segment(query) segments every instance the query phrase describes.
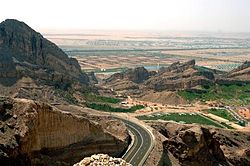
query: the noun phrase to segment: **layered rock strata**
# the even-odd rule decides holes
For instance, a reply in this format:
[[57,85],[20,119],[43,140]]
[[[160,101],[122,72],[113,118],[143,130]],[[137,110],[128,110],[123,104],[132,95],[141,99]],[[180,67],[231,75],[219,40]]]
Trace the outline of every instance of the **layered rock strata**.
[[6,165],[72,165],[86,156],[97,153],[107,153],[113,156],[120,156],[129,144],[129,136],[125,125],[121,122],[107,116],[95,115],[90,115],[90,109],[84,112],[84,108],[73,108],[69,111],[59,109],[43,103],[35,102],[31,100],[21,99],[1,98],[0,103],[0,160],[1,164]]
[[250,161],[250,152],[248,147],[250,146],[250,132],[236,131],[208,127],[195,125],[186,125],[170,122],[149,122],[148,124],[159,132],[167,138],[163,143],[164,149],[166,153],[172,153],[175,158],[179,160],[180,165],[187,166],[187,165],[198,166],[202,163],[202,165],[207,166],[217,166],[221,165],[230,166],[244,166],[249,165]]

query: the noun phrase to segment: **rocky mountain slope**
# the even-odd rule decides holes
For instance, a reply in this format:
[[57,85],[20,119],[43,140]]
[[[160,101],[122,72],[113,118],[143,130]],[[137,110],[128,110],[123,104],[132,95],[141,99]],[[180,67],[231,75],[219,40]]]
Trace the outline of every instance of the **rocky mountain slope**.
[[128,69],[126,72],[122,73],[116,73],[114,74],[109,78],[105,80],[105,85],[103,86],[106,86],[117,91],[127,90],[130,91],[134,91],[138,89],[139,89],[139,85],[151,77],[151,76],[155,74],[151,72],[151,73],[147,71],[144,67],[137,67],[139,68],[132,69]]
[[150,73],[143,67],[137,67],[139,68],[129,69],[125,72],[123,73],[117,73],[113,75],[105,81],[108,82],[116,81],[117,79],[121,80],[124,80],[131,81],[135,83],[141,83],[146,80],[150,77]]
[[113,156],[118,156],[127,148],[129,141],[129,136],[125,125],[121,122],[114,119],[109,116],[106,116],[92,110],[75,106],[58,106],[57,108],[46,104],[25,99],[15,99],[3,97],[0,100],[0,163],[3,165],[72,165],[87,156],[97,153],[106,153]]
[[165,154],[169,153],[173,154],[175,158],[179,160],[179,164],[185,166],[197,166],[201,164],[205,166],[217,166],[221,165],[230,166],[246,166],[250,165],[250,151],[248,147],[250,147],[250,132],[245,132],[228,130],[215,128],[211,128],[202,126],[194,125],[186,125],[170,122],[148,122],[149,125],[154,128],[159,132],[167,138],[163,143]]
[[146,81],[145,80],[144,86],[145,84],[146,88],[152,89],[156,91],[170,90],[190,89],[197,86],[206,85],[212,84],[214,81],[214,76],[213,72],[209,71],[200,71],[195,68],[195,62],[196,61],[192,60],[185,63],[180,63],[178,62],[173,64],[166,68],[161,69],[158,74],[151,78]]
[[[213,72],[209,71],[200,71],[195,68],[195,62],[196,61],[192,60],[185,63],[178,62],[173,64],[166,68],[161,68],[161,70],[157,73],[150,74],[146,69],[142,67],[134,69],[124,73],[118,73],[112,76],[106,80],[106,86],[111,87],[115,89],[123,90],[128,89],[125,85],[123,89],[122,87],[117,88],[116,86],[121,86],[122,84],[127,85],[132,85],[135,87],[132,89],[145,89],[157,91],[161,91],[168,90],[172,91],[180,89],[189,89],[201,85],[207,85],[213,83],[215,79]],[[128,87],[131,88],[131,86]]]
[[40,84],[50,85],[65,88],[76,82],[83,83],[88,83],[89,81],[87,75],[81,71],[80,66],[75,58],[70,58],[59,48],[53,43],[46,39],[40,34],[35,31],[24,23],[16,20],[9,19],[0,23],[0,84],[7,86],[13,85],[16,81],[20,79],[24,76],[29,77],[33,79]]
[[211,85],[215,83],[215,72],[208,70],[201,70],[195,65],[195,61],[193,60],[183,63],[178,62],[174,63],[168,67],[162,68],[157,72],[150,72],[142,67],[131,70],[128,72],[115,74],[106,80],[106,81],[102,86],[113,90],[120,94],[126,96],[128,95],[136,98],[140,98],[146,101],[159,102],[165,104],[186,104],[185,100],[176,94],[176,91],[186,89],[195,89],[199,90],[201,86]]
[[217,83],[222,84],[243,84],[250,83],[250,62],[247,61],[245,62],[237,68],[231,71],[225,75],[219,78],[218,77]]
[[180,97],[177,93],[179,91],[187,90],[192,92],[201,93],[205,92],[203,87],[207,87],[215,85],[232,85],[230,84],[244,85],[250,83],[250,63],[246,62],[233,71],[227,73],[195,65],[195,60],[190,60],[190,61],[183,63],[178,62],[174,63],[168,67],[161,68],[158,72],[149,72],[143,67],[132,69],[127,72],[114,74],[109,78],[106,81],[102,86],[113,90],[120,94],[126,96],[128,95],[137,98],[141,98],[146,101],[159,102],[165,104],[183,104],[187,103],[184,99]]

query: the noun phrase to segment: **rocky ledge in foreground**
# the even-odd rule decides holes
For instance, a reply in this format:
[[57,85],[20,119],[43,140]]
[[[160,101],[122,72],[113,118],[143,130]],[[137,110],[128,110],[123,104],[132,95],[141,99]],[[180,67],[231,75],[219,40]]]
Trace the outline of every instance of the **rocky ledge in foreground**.
[[[148,122],[149,125],[154,128],[159,132],[167,138],[163,143],[164,150],[167,154],[172,153],[175,158],[179,160],[179,164],[185,166],[198,166],[202,164],[204,166],[217,166],[221,165],[226,166],[249,166],[250,160],[250,132],[244,131],[234,131],[225,129],[221,129],[196,125],[181,124],[170,122]],[[163,156],[165,159],[167,155]]]
[[95,155],[90,156],[92,157],[87,157],[82,160],[78,163],[74,164],[74,166],[132,166],[132,165],[128,163],[124,160],[120,158],[115,158],[111,157],[106,154],[99,154]]
[[0,97],[0,161],[1,165],[46,165],[61,166],[72,165],[83,158],[96,153],[106,153],[113,156],[120,156],[126,149],[129,143],[129,136],[125,124],[120,121],[116,120],[109,116],[103,115],[99,113],[94,113],[90,109],[74,106],[75,107],[63,108],[67,106],[61,106],[60,108],[56,108],[47,104],[25,99],[15,99],[3,97]]

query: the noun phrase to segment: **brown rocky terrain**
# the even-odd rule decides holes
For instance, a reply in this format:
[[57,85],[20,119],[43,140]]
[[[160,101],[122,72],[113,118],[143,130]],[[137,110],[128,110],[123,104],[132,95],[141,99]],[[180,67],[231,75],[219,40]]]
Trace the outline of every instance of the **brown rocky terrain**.
[[8,19],[0,23],[0,92],[2,95],[20,98],[24,98],[29,99],[52,103],[75,103],[76,101],[73,96],[75,91],[86,92],[90,91],[94,92],[96,91],[94,85],[97,81],[93,73],[88,75],[82,71],[76,59],[68,57],[61,49],[24,23],[16,20]]
[[[165,104],[186,104],[187,102],[175,92],[182,90],[189,90],[194,91],[198,93],[202,93],[201,87],[205,87],[210,85],[221,84],[239,84],[241,85],[250,83],[250,63],[246,62],[240,66],[236,69],[230,72],[222,72],[215,70],[201,67],[196,65],[194,60],[190,60],[190,61],[183,63],[178,62],[174,63],[168,67],[164,67],[160,69],[157,73],[149,72],[142,67],[133,69],[128,72],[121,73],[117,73],[108,78],[102,86],[115,91],[119,94],[126,96],[128,95],[136,98],[140,98],[146,101],[157,102]],[[143,75],[139,78],[138,75]]]
[[208,85],[213,83],[214,81],[214,73],[209,71],[200,71],[195,68],[195,60],[192,60],[185,63],[181,63],[177,62],[173,64],[166,68],[162,68],[157,75],[156,75],[145,82],[144,84],[147,88],[152,89],[156,91],[160,91],[167,90],[171,91],[183,89],[189,89],[202,85]]
[[[154,128],[159,132],[167,138],[163,143],[165,154],[172,153],[175,158],[179,160],[179,165],[188,165],[197,166],[201,164],[205,166],[227,165],[234,166],[245,166],[250,165],[250,155],[249,151],[250,143],[250,132],[235,131],[216,128],[212,128],[203,126],[193,125],[186,125],[170,122],[148,122],[149,125]],[[163,156],[164,159],[168,156]]]
[[93,84],[97,84],[98,82],[97,78],[96,77],[94,72],[91,72],[87,73],[89,80],[90,83]]
[[134,92],[139,89],[139,84],[144,82],[146,80],[151,76],[152,76],[152,73],[148,72],[144,67],[140,67],[133,69],[129,69],[129,70],[123,73],[116,73],[112,75],[112,76],[105,80],[105,86],[106,86],[116,91],[120,91],[125,90],[132,91]]
[[[15,98],[23,98],[27,99],[38,100],[43,102],[54,103],[71,103],[70,101],[66,101],[68,100],[62,95],[61,95],[64,91],[59,90],[61,89],[56,89],[53,87],[46,85],[39,85],[41,84],[35,82],[32,78],[28,77],[22,77],[21,79],[17,80],[17,81],[14,85],[10,86],[5,86],[0,84],[0,91],[1,95],[9,96]],[[67,92],[65,91],[65,93],[69,93]],[[57,93],[60,92],[62,92],[61,93]]]
[[137,67],[139,68],[129,69],[124,73],[117,73],[113,75],[105,81],[110,82],[114,81],[112,80],[121,79],[125,79],[131,81],[135,83],[141,83],[146,80],[150,77],[150,73],[143,67]]
[[90,109],[73,106],[63,106],[63,105],[56,107],[43,103],[25,99],[15,99],[3,97],[0,100],[0,163],[4,165],[72,165],[80,160],[84,157],[97,153],[106,153],[113,156],[118,156],[125,150],[129,142],[129,136],[126,128],[123,123],[108,116],[102,115],[96,112],[92,113]]
[[177,95],[176,94],[175,92],[171,91],[166,91],[158,92],[152,91],[148,91],[146,94],[141,97],[141,100],[145,101],[149,101],[155,103],[167,104],[174,105],[183,104],[187,104],[188,102],[184,99],[181,97]]
[[[122,95],[127,96],[139,97],[147,101],[160,102],[166,104],[185,104],[186,102],[180,97],[176,93],[176,91],[186,89],[195,89],[199,90],[200,86],[210,85],[215,83],[215,73],[211,71],[207,70],[198,70],[193,59],[187,62],[183,63],[178,62],[174,63],[168,67],[162,68],[158,72],[149,72],[142,67],[133,69],[128,72],[122,73],[118,73],[113,75],[107,79],[103,86],[113,90]],[[139,77],[138,75],[143,75]],[[167,98],[170,100],[165,100]]]
[[[210,71],[200,71],[195,68],[195,62],[196,61],[192,60],[184,63],[177,62],[173,64],[166,68],[161,68],[159,72],[154,74],[150,75],[148,71],[142,67],[133,69],[128,72],[122,73],[118,73],[112,76],[106,80],[106,86],[111,87],[114,89],[122,90],[127,89],[133,87],[135,87],[131,89],[140,89],[145,90],[143,89],[158,91],[165,91],[163,90],[173,91],[181,89],[190,89],[202,85],[208,85],[214,83],[215,80],[214,73]],[[116,86],[120,86],[123,84],[128,86],[122,87],[117,88]]]
[[250,83],[250,62],[248,61],[245,62],[237,68],[231,71],[224,76],[223,76],[216,81],[217,83],[222,84],[243,84]]
[[8,19],[0,23],[0,83],[6,86],[9,86],[13,84],[18,80],[24,76],[29,77],[33,79],[40,84],[50,85],[65,88],[76,82],[83,83],[88,83],[89,81],[87,75],[81,71],[80,65],[78,64],[77,60],[73,58],[69,58],[63,51],[54,44],[45,38],[40,34],[29,27],[29,26],[22,22],[15,20]]

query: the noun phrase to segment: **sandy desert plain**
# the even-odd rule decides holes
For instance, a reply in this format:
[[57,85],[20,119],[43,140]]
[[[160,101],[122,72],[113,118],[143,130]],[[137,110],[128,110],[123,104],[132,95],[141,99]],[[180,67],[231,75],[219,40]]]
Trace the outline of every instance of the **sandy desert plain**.
[[131,68],[142,66],[149,70],[157,70],[163,66],[167,66],[174,62],[178,61],[183,62],[191,59],[195,59],[197,64],[198,65],[221,70],[228,71],[235,68],[245,61],[250,61],[250,34],[227,34],[207,33],[209,34],[170,32],[163,33],[145,32],[139,32],[107,31],[87,31],[79,34],[45,34],[45,37],[59,45],[66,53],[78,59],[82,69],[87,72],[92,71],[100,78],[106,78],[111,74]]

